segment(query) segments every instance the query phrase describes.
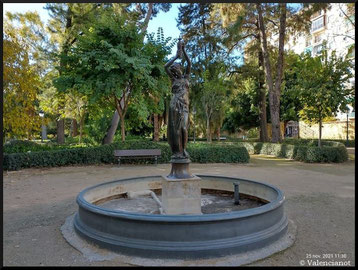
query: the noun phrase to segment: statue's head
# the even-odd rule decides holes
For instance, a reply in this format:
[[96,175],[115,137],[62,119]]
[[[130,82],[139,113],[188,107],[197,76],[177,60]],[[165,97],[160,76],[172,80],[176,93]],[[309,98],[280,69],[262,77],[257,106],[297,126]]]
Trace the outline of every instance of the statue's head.
[[170,70],[174,77],[177,78],[181,78],[182,76],[182,69],[181,64],[177,63],[174,63],[174,64],[170,66]]

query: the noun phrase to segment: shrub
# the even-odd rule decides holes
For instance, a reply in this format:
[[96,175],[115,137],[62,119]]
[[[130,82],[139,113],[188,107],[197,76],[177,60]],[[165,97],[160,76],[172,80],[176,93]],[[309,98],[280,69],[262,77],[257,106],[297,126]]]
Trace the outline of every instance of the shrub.
[[[98,164],[102,163],[107,164],[116,163],[117,161],[112,152],[117,149],[152,149],[157,148],[161,149],[162,154],[158,161],[160,163],[168,163],[171,157],[171,151],[168,143],[158,143],[150,141],[138,140],[135,140],[122,143],[116,143],[95,147],[84,147],[50,151],[32,152],[3,154],[3,170],[16,170],[24,168],[37,167],[50,167],[71,165],[92,164]],[[186,147],[190,155],[192,162],[206,163],[215,162],[249,162],[249,155],[247,151],[244,147],[236,145],[231,145],[224,146],[205,144],[193,144]],[[133,163],[138,164],[143,163],[154,162],[152,160],[144,159],[123,159],[122,163]]]
[[315,146],[315,142],[309,141],[304,142],[296,142],[296,144],[290,144],[284,143],[280,144],[276,143],[265,143],[259,142],[255,143],[247,142],[240,142],[236,144],[240,145],[245,147],[250,154],[257,154],[272,155],[278,157],[282,157],[310,163],[315,162],[343,162],[348,160],[348,154],[346,149],[344,145],[338,142],[329,141],[325,141],[322,147]]
[[[283,143],[299,145],[305,145],[318,146],[318,139],[301,139],[288,138],[284,139]],[[322,145],[327,145],[332,146],[336,145],[337,147],[339,144],[339,143],[344,145],[347,147],[355,147],[355,140],[348,140],[335,139],[331,139],[327,140],[323,139],[324,140],[321,140]]]
[[248,130],[247,133],[247,138],[252,139],[257,139],[259,136],[259,129],[257,128],[252,128]]
[[203,144],[201,145],[189,145],[187,148],[190,158],[192,162],[203,163],[235,163],[240,162],[245,163],[249,161],[249,154],[247,150],[243,147],[235,145],[217,145]]
[[38,144],[35,142],[24,140],[12,140],[4,144],[3,149],[4,153],[17,153],[31,151],[39,151],[43,150],[43,149],[42,145]]

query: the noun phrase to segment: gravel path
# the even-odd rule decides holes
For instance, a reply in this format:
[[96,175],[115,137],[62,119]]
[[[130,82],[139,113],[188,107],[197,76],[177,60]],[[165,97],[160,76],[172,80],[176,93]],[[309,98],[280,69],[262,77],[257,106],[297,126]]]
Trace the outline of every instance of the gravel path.
[[[296,241],[293,246],[284,251],[250,265],[270,266],[307,265],[313,261],[329,262],[338,261],[355,266],[355,232],[354,228],[355,210],[355,185],[354,181],[355,167],[354,160],[341,164],[310,164],[270,157],[253,155],[249,164],[191,164],[191,172],[201,174],[213,174],[239,177],[266,182],[275,185],[285,193],[286,199],[285,207],[288,217],[294,221],[297,226]],[[8,266],[38,266],[42,265],[67,266],[126,266],[124,262],[116,261],[88,262],[81,253],[68,244],[62,236],[60,229],[67,217],[77,211],[75,199],[78,193],[85,188],[99,183],[128,177],[169,174],[170,164],[161,164],[157,166],[151,165],[140,166],[126,165],[119,167],[111,165],[67,167],[44,169],[27,169],[16,172],[5,172],[3,184],[4,193],[3,214],[3,265]]]

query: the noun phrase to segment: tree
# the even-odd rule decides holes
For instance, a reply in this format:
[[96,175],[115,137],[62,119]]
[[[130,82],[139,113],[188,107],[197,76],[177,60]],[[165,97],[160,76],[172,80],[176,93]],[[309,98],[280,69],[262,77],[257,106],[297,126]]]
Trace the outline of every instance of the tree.
[[260,123],[259,122],[261,96],[260,89],[260,82],[259,78],[261,75],[261,71],[257,69],[257,62],[253,59],[235,70],[237,71],[231,75],[232,79],[235,85],[233,96],[231,103],[231,109],[225,121],[225,128],[233,132],[237,131],[241,128],[248,129],[253,127],[257,127]]
[[296,53],[288,52],[285,56],[284,73],[283,77],[282,92],[280,99],[280,119],[284,124],[284,129],[286,129],[286,126],[289,121],[299,121],[300,119],[299,112],[303,109],[303,105],[300,99],[300,92],[296,86],[299,82],[298,81],[297,73],[298,65],[300,65],[300,57]]
[[[257,12],[254,4],[250,3],[226,3],[224,4],[215,4],[211,13],[212,18],[221,21],[222,27],[224,28],[223,43],[228,48],[228,53],[232,52],[236,47],[242,50],[245,46],[245,61],[252,62],[249,64],[256,63],[256,69],[260,71],[258,75],[257,80],[259,83],[256,89],[260,98],[257,105],[259,114],[258,114],[260,125],[260,141],[268,141],[266,100],[267,94],[264,86],[263,55],[261,48],[261,35],[259,30],[259,26],[257,18]],[[238,121],[231,121],[231,123],[242,121],[239,118]],[[236,110],[236,116],[240,117]],[[256,61],[252,60],[256,58]]]
[[[51,47],[48,53],[50,56],[59,61],[59,65],[62,67],[64,58],[54,57],[61,54],[66,55],[77,40],[77,38],[83,34],[83,29],[88,28],[88,25],[93,23],[100,14],[100,4],[85,3],[47,3],[45,9],[49,10],[50,19],[48,27],[50,34]],[[64,134],[65,123],[64,122],[66,97],[64,92],[58,92],[56,95],[57,124],[57,143],[63,144],[65,139]],[[62,68],[58,69],[61,73]],[[55,61],[54,65],[57,61]]]
[[30,138],[33,131],[38,131],[40,127],[41,121],[37,111],[37,96],[40,84],[40,77],[35,65],[30,63],[29,47],[23,39],[17,35],[15,29],[6,21],[5,23],[3,39],[3,93],[4,97],[3,108],[3,130],[6,138],[15,137],[21,138],[25,137]]
[[[140,3],[134,4],[129,4],[125,10],[127,12],[122,12],[118,14],[126,15],[131,22],[135,22],[138,27],[139,27],[142,34],[143,40],[150,20],[158,14],[161,10],[167,12],[171,8],[171,4],[167,3],[146,3],[148,4]],[[111,123],[107,131],[105,136],[102,141],[103,144],[108,144],[112,142],[119,123],[119,115],[116,109],[112,118]],[[114,8],[116,4],[107,4]],[[130,8],[135,4],[135,10]],[[122,100],[121,106],[124,105]]]
[[[246,58],[256,54],[258,59],[258,69],[265,72],[265,76],[259,76],[259,86],[258,90],[261,98],[259,104],[260,126],[260,139],[264,141],[267,140],[266,119],[266,91],[264,87],[264,80],[266,80],[266,88],[268,89],[271,115],[271,122],[275,125],[273,139],[280,139],[279,133],[280,97],[284,60],[283,50],[285,37],[290,36],[295,37],[296,33],[308,32],[310,27],[310,18],[313,13],[329,5],[324,3],[308,4],[301,4],[299,13],[294,6],[283,4],[257,4],[247,3],[243,4],[235,3],[230,4],[215,4],[213,10],[212,17],[222,21],[222,25],[224,29],[222,39],[230,52],[235,48],[240,48],[244,47]],[[276,51],[275,47],[278,47],[278,58],[277,65],[273,66],[271,63],[271,54]],[[278,45],[275,45],[275,40],[278,36]]]
[[301,61],[295,71],[297,74],[297,88],[300,93],[300,99],[304,106],[300,113],[301,120],[319,124],[319,136],[318,145],[321,146],[322,126],[322,120],[327,117],[330,117],[337,114],[338,110],[344,111],[347,104],[351,102],[354,97],[354,89],[350,88],[346,85],[353,76],[351,70],[353,66],[352,62],[348,59],[344,59],[341,57],[337,57],[335,52],[332,52],[331,56],[328,57],[327,51],[323,51],[321,56],[317,57],[312,57],[308,54],[301,55]]
[[210,13],[214,4],[194,3],[180,6],[178,18],[178,26],[185,41],[187,50],[192,62],[191,87],[190,95],[191,107],[195,107],[197,111],[197,119],[199,123],[206,127],[207,140],[211,142],[212,136],[212,129],[220,130],[223,121],[225,108],[227,98],[226,94],[229,94],[227,75],[230,69],[236,67],[233,63],[236,58],[227,54],[225,49],[222,44],[222,30],[216,22],[210,18]]
[[269,95],[270,109],[272,129],[272,142],[277,142],[281,141],[280,122],[280,100],[282,77],[283,71],[284,49],[284,45],[286,26],[286,3],[280,3],[280,13],[279,36],[279,47],[276,76],[275,85],[273,82],[272,71],[269,52],[268,50],[266,29],[262,11],[261,4],[257,4],[258,15],[258,19],[260,31],[262,38],[261,46],[263,54],[263,58],[265,67],[265,74],[267,86],[269,90]]
[[122,141],[125,141],[125,116],[129,105],[132,101],[141,102],[144,89],[154,89],[156,85],[156,81],[153,72],[162,72],[158,66],[151,63],[150,55],[148,55],[148,48],[144,46],[142,35],[134,23],[129,23],[125,17],[109,12],[104,16],[100,17],[95,25],[84,32],[83,36],[78,37],[76,47],[72,47],[67,54],[62,54],[62,61],[63,65],[59,67],[61,75],[55,82],[55,86],[61,91],[66,91],[73,89],[87,96],[90,103],[94,103],[105,100],[108,105],[112,105],[117,111],[120,117],[121,123],[121,131]]
[[146,103],[149,111],[153,113],[153,128],[154,126],[153,139],[155,141],[159,141],[159,115],[163,113],[165,108],[165,100],[169,98],[170,94],[170,83],[169,78],[164,71],[164,66],[168,59],[167,58],[176,42],[176,38],[172,41],[171,37],[164,38],[163,28],[159,27],[155,39],[154,37],[154,33],[147,35],[148,41],[146,48],[147,48],[147,54],[151,56],[150,59],[151,63],[156,66],[153,70],[152,74],[155,79],[155,84],[153,89],[147,89],[149,95],[145,95],[146,99]]
[[212,127],[218,130],[218,135],[220,138],[220,130],[222,123],[224,119],[224,113],[230,97],[230,83],[226,80],[225,67],[221,62],[214,62],[204,73],[204,81],[202,85],[201,98],[201,102],[205,113],[206,119],[206,133],[207,141],[210,142],[212,141]]

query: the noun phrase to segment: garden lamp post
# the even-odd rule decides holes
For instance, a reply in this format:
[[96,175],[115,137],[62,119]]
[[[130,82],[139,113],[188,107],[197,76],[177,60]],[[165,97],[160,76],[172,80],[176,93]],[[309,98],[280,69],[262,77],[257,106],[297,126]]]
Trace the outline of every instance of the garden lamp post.
[[41,119],[42,123],[42,130],[41,137],[41,141],[42,143],[44,139],[47,139],[46,128],[46,126],[44,124],[44,113],[42,110],[39,112],[39,116],[40,116],[42,120]]
[[195,117],[196,113],[195,106],[192,111],[193,117],[193,141],[195,144]]

